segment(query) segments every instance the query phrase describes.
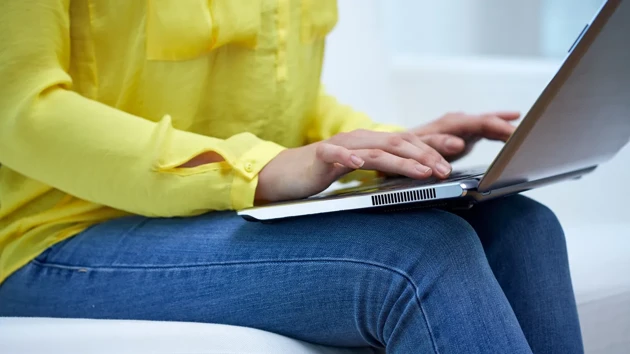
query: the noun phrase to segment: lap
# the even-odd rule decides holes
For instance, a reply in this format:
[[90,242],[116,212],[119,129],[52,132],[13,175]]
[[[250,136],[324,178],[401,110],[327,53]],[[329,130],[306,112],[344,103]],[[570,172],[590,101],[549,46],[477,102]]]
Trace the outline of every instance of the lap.
[[0,315],[161,320],[220,323],[258,328],[322,344],[349,346],[379,345],[385,341],[378,337],[382,332],[369,328],[357,330],[357,318],[372,316],[375,308],[386,308],[403,296],[412,300],[420,287],[418,273],[431,274],[427,264],[440,257],[455,264],[461,260],[449,248],[457,249],[457,242],[464,242],[479,250],[471,227],[459,217],[442,211],[426,210],[419,212],[384,214],[342,213],[308,217],[268,224],[250,223],[231,213],[214,213],[186,219],[156,219],[129,217],[103,223],[53,247],[7,280],[0,289]]
[[470,242],[474,231],[464,220],[455,215],[440,210],[425,210],[389,214],[341,213],[304,217],[267,224],[246,222],[234,214],[226,212],[214,213],[188,218],[156,219],[140,217],[129,217],[110,221],[93,227],[75,237],[54,246],[38,258],[40,263],[72,267],[95,268],[146,268],[191,267],[209,265],[217,265],[306,260],[329,260],[388,263],[383,257],[389,249],[398,257],[406,252],[412,252],[417,255],[419,251],[436,252],[441,247],[454,247],[455,242]]
[[[345,345],[376,345],[383,340],[365,334],[379,332],[374,330],[356,331],[355,320],[402,297],[422,296],[429,309],[427,315],[439,320],[445,299],[459,297],[484,301],[500,291],[493,277],[477,233],[465,218],[437,209],[384,214],[344,213],[312,216],[266,224],[246,222],[231,212],[212,213],[191,218],[154,219],[139,217],[127,217],[99,224],[72,238],[52,247],[6,281],[0,288],[0,315],[168,320],[218,323],[250,326],[324,344]],[[523,202],[535,210],[538,205],[519,196],[479,207],[479,214],[487,207],[511,208],[514,204],[522,211]],[[329,331],[332,317],[338,331]],[[464,283],[475,284],[469,290]]]
[[[407,252],[422,256],[419,252],[437,253],[444,248],[455,248],[463,242],[474,249],[475,233],[485,245],[499,237],[516,241],[535,242],[530,238],[537,235],[548,237],[545,232],[516,232],[524,229],[543,230],[560,227],[549,208],[520,195],[480,204],[470,210],[454,214],[439,210],[421,210],[391,213],[364,213],[360,212],[325,214],[280,221],[269,224],[247,222],[232,212],[211,213],[191,218],[156,219],[134,216],[114,220],[94,226],[81,234],[52,247],[39,257],[40,262],[73,267],[110,267],[114,268],[135,267],[179,267],[238,262],[281,261],[318,258],[388,262],[382,258],[388,249],[397,257]],[[527,234],[525,241],[517,234]]]
[[154,272],[212,269],[225,271],[247,267],[288,268],[289,264],[334,264],[338,266],[360,266],[398,273],[411,278],[428,268],[445,267],[459,263],[464,259],[483,263],[485,257],[481,240],[486,247],[492,238],[510,239],[505,247],[524,248],[523,242],[542,242],[528,233],[520,237],[514,228],[545,228],[550,218],[556,218],[543,206],[519,195],[480,205],[459,215],[439,210],[422,210],[392,213],[337,213],[292,219],[269,224],[247,222],[231,212],[212,213],[190,218],[172,218],[164,219],[135,216],[114,220],[97,225],[74,237],[50,248],[32,262],[35,266],[81,273],[149,271]]

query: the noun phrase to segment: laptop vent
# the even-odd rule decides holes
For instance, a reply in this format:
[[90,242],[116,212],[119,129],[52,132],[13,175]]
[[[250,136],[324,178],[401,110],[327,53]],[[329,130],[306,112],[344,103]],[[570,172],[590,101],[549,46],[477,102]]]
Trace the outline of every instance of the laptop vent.
[[422,201],[434,199],[436,198],[436,192],[435,188],[430,188],[428,189],[407,191],[390,193],[372,196],[372,202],[373,206],[378,206],[396,204]]

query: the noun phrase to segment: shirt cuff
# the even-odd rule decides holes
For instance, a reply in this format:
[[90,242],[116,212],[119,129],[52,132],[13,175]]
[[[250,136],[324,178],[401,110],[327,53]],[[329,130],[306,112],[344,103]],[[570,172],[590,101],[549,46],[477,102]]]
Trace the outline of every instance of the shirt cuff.
[[263,168],[274,158],[281,152],[287,149],[273,142],[266,141],[262,141],[243,154],[234,162],[232,166],[234,173],[231,191],[231,196],[232,208],[235,210],[245,209],[253,206],[258,182],[258,175]]

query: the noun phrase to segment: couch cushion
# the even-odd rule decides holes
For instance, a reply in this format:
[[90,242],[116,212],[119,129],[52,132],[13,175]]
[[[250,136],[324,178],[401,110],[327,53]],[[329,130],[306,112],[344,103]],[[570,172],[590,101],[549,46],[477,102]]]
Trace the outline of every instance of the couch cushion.
[[342,349],[325,347],[311,344],[255,329],[213,324],[169,322],[69,319],[29,318],[6,318],[0,318],[0,353],[62,353],[66,354],[81,353],[162,353],[231,354],[251,353],[262,354],[358,354],[377,353],[370,349]]

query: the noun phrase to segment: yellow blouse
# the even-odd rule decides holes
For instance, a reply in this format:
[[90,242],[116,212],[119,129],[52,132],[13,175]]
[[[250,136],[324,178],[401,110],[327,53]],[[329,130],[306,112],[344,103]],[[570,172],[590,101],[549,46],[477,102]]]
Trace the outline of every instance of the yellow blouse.
[[[397,129],[378,125],[322,92],[319,83],[324,51],[324,38],[337,22],[336,0],[13,0],[0,2],[0,237],[0,283],[48,247],[78,233],[93,224],[124,215],[135,214],[156,217],[189,216],[215,210],[238,209],[252,206],[259,171],[283,149],[328,138],[339,132],[361,128],[383,130]],[[224,157],[225,161],[192,168],[177,168],[203,151],[215,151]]]

